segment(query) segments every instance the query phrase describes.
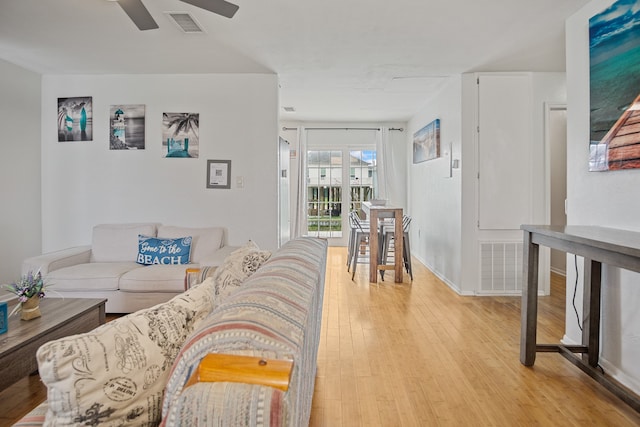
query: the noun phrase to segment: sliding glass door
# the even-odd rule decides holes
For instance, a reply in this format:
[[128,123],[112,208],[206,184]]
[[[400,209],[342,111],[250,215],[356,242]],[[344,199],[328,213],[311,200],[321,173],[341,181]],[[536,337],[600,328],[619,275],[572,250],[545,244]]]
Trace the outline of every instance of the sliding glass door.
[[308,234],[312,236],[341,239],[343,227],[342,221],[343,193],[342,185],[343,181],[342,151],[331,150],[333,151],[307,151],[307,170]]
[[361,209],[361,202],[369,200],[373,197],[375,185],[376,167],[376,150],[352,150],[344,149],[310,150],[307,153],[307,211],[308,235],[326,238],[334,245],[346,245],[348,234],[348,212]]

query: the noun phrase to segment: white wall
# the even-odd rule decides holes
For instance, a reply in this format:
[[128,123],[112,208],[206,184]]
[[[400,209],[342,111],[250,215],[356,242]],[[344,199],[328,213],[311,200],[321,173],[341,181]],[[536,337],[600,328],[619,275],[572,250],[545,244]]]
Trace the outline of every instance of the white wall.
[[[455,289],[460,292],[461,274],[461,240],[462,222],[461,211],[462,207],[461,184],[462,180],[461,169],[454,169],[450,175],[449,155],[456,159],[461,159],[462,124],[461,120],[462,98],[461,76],[452,76],[443,88],[408,123],[406,135],[407,155],[407,168],[409,172],[408,203],[408,212],[413,217],[410,234],[412,254],[443,280]],[[412,163],[413,134],[438,117],[440,119],[441,139],[441,157],[416,164]]]
[[[589,89],[588,19],[592,16],[601,12],[612,4],[612,0],[593,0],[566,21],[566,31],[568,114],[568,162],[567,167],[568,183],[568,225],[595,225],[640,231],[640,200],[637,196],[640,173],[639,169],[613,172],[588,172],[588,155],[590,112]],[[640,394],[640,309],[640,275],[617,269],[603,266],[601,362],[605,370]],[[575,274],[572,268],[568,268],[567,282],[566,341],[580,342],[581,337],[571,303]],[[582,288],[580,275],[578,301],[582,299],[581,292]],[[567,263],[573,266],[573,257],[568,257]],[[577,309],[582,312],[580,304]]]
[[[537,72],[532,74],[533,92],[533,126],[534,134],[533,187],[532,201],[543,200],[551,195],[545,195],[545,179],[537,171],[545,171],[545,144],[546,138],[545,131],[546,129],[545,124],[546,116],[545,105],[553,105],[566,104],[567,95],[566,92],[566,73],[552,72]],[[543,203],[534,203],[533,220],[537,223],[545,223],[545,220],[548,215],[549,204]]]
[[[525,179],[527,188],[520,189],[530,196],[527,223],[546,223],[545,182],[545,104],[558,104],[566,102],[565,73],[537,73],[524,72],[488,73],[470,73],[462,75],[462,175],[462,268],[460,290],[461,294],[476,294],[480,289],[480,242],[522,242],[522,232],[518,229],[500,229],[480,230],[478,226],[479,215],[478,184],[478,153],[479,99],[477,79],[480,75],[501,76],[526,76],[528,80],[526,85],[531,95],[526,99],[513,99],[513,106],[521,105],[531,113],[530,126],[531,134],[521,136],[527,140],[527,147],[523,147],[528,154],[512,160],[518,162],[521,168],[531,174]],[[549,286],[549,271],[547,269],[540,274],[541,288],[547,290]],[[541,265],[548,264],[548,251],[541,252]],[[517,294],[517,288],[511,291]]]
[[[42,247],[45,252],[70,246],[90,243],[92,227],[99,223],[155,221],[166,224],[186,226],[227,226],[229,244],[239,245],[250,239],[265,248],[277,248],[277,194],[278,100],[276,75],[253,74],[215,75],[45,75],[42,82],[42,210],[43,224]],[[191,112],[200,114],[200,153],[197,159],[163,158],[161,124],[162,112]],[[146,104],[146,149],[138,151],[109,150],[109,109],[111,104]],[[56,130],[57,112],[57,97],[93,96],[93,141],[58,143]],[[231,190],[206,189],[206,171],[207,159],[231,160]],[[244,188],[238,188],[235,181],[238,176],[244,177]]]
[[[549,110],[549,135],[548,140],[549,146],[550,184],[550,224],[555,225],[566,225],[565,201],[567,196],[566,185],[567,178],[566,173],[567,157],[566,152],[567,144],[567,135],[566,131],[567,125],[566,118],[567,114],[566,107],[562,110]],[[550,259],[551,271],[564,275],[566,275],[566,254],[561,251],[552,249]]]
[[23,259],[40,251],[41,244],[40,185],[40,104],[41,77],[37,74],[4,61],[0,59],[0,127],[2,131],[2,152],[0,159],[0,204],[0,283],[9,283],[19,278]]

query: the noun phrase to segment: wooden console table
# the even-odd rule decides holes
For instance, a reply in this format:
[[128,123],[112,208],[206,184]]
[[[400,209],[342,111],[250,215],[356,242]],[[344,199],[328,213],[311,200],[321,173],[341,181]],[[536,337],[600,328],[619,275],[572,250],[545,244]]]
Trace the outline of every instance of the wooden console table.
[[[533,366],[537,352],[558,352],[602,385],[640,413],[640,397],[618,382],[598,370],[600,346],[601,286],[601,267],[602,263],[640,273],[640,233],[623,230],[591,226],[568,226],[524,225],[520,228],[524,231],[523,263],[525,284],[522,294],[520,362],[527,366]],[[582,345],[536,344],[539,253],[539,245],[545,246],[584,257],[583,320]],[[582,353],[580,358],[573,353]]]
[[[377,275],[379,270],[394,270],[395,274],[395,282],[400,284],[403,280],[403,257],[402,253],[404,233],[403,230],[403,209],[399,207],[383,206],[373,205],[369,202],[363,202],[362,206],[370,221],[370,236],[369,240],[370,252],[370,282],[377,283]],[[396,249],[393,266],[378,263],[379,253],[378,243],[379,235],[378,218],[395,218],[394,239],[394,245]]]

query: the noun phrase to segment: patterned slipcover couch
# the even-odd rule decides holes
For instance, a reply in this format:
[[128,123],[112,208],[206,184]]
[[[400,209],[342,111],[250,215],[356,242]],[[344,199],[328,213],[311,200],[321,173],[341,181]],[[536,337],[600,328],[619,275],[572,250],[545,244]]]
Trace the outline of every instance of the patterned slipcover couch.
[[[232,253],[212,276],[166,303],[133,313],[110,322],[89,333],[55,340],[40,347],[37,354],[41,378],[47,386],[48,400],[22,419],[17,426],[52,425],[155,426],[305,426],[309,423],[315,379],[323,300],[327,242],[321,239],[302,237],[288,242],[272,254],[248,244]],[[201,382],[185,386],[203,357],[210,353],[293,360],[293,366],[288,391],[262,385],[233,382]]]

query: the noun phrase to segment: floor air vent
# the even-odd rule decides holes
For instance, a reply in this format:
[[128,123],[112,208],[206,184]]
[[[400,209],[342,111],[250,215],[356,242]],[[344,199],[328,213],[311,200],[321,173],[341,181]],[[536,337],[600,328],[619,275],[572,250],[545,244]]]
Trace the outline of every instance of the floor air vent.
[[507,294],[520,293],[522,289],[522,268],[523,246],[522,242],[482,242],[480,246],[480,292],[487,294]]

